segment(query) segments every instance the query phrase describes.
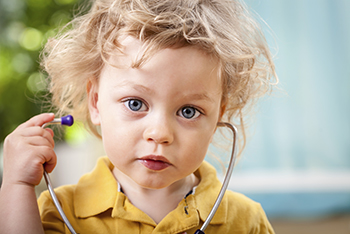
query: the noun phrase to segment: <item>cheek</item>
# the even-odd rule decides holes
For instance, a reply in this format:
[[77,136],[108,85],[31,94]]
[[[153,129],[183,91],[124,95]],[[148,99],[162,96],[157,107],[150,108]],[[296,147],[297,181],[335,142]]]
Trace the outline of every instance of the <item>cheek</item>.
[[193,155],[192,159],[195,161],[205,160],[204,159],[205,157],[210,143],[213,135],[211,130],[207,132],[201,132],[195,136],[190,137],[191,140],[192,138],[192,141],[190,140],[187,141],[187,146],[189,150],[191,155]]
[[123,131],[123,127],[118,125],[115,121],[111,119],[111,120],[102,119],[101,128],[101,132],[102,140],[104,147],[105,151],[109,157],[113,155],[122,151],[123,151],[123,145],[127,144],[127,141],[130,140],[130,137],[127,137],[124,130]]
[[119,118],[113,118],[109,117],[102,119],[101,130],[102,139],[105,151],[108,157],[112,158],[116,158],[118,160],[126,159],[128,154],[132,154],[136,149],[136,147],[139,143],[142,137],[141,128],[136,124],[132,124],[124,122]]

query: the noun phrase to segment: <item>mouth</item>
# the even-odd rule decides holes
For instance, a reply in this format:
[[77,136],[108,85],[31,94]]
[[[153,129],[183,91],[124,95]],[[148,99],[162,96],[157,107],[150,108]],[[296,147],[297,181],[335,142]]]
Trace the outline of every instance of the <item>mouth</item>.
[[169,160],[162,156],[154,155],[148,155],[150,156],[145,156],[141,158],[138,159],[140,163],[148,169],[154,171],[160,171],[165,169],[172,165],[171,164],[169,161]]

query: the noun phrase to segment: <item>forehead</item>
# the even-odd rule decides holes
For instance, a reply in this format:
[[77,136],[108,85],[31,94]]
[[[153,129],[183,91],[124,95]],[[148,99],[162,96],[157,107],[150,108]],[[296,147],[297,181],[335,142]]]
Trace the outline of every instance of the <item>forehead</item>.
[[[199,46],[187,44],[178,44],[174,46],[163,48],[159,47],[157,44],[153,44],[150,42],[144,43],[132,36],[124,36],[117,39],[120,46],[118,51],[114,51],[117,53],[112,53],[108,60],[108,63],[113,66],[122,67],[140,67],[134,65],[139,63],[141,67],[142,66],[154,57],[160,54],[164,55],[171,59],[177,60],[179,57],[190,56],[190,58],[197,57],[196,61],[192,60],[191,62],[199,62],[208,66],[213,70],[218,68],[219,59],[213,55],[211,55],[199,47]],[[138,61],[142,60],[142,62]]]
[[144,63],[137,67],[132,66],[135,61],[141,58],[144,53],[144,48],[142,43],[138,40],[132,37],[127,37],[121,40],[122,48],[122,55],[121,53],[110,56],[101,74],[101,79],[108,77],[113,79],[113,83],[117,86],[124,86],[127,84],[134,84],[135,88],[139,84],[152,81],[156,82],[155,85],[167,82],[171,85],[186,88],[186,85],[192,87],[192,89],[212,89],[216,87],[215,92],[221,92],[221,84],[218,73],[218,61],[211,56],[193,46],[188,46],[177,48],[172,48],[160,49],[154,54]]

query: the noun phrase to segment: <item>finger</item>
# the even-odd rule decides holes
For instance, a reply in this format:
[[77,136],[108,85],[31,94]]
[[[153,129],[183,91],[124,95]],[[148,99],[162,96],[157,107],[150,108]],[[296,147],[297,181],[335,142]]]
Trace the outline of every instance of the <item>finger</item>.
[[20,135],[25,138],[27,143],[34,145],[43,145],[42,143],[38,143],[41,142],[35,143],[36,140],[41,140],[39,139],[41,138],[45,139],[53,148],[55,144],[53,137],[53,132],[54,131],[41,128],[42,127],[34,126],[36,127],[32,127],[24,129],[20,131]]
[[57,163],[57,157],[54,151],[52,151],[54,150],[50,151],[50,153],[46,153],[43,155],[45,158],[44,168],[46,172],[51,173],[54,169]]
[[[54,151],[51,147],[45,146],[37,146],[32,148],[32,152],[29,152],[29,157],[26,159],[29,160],[35,165],[51,165],[55,166],[56,164],[57,159],[56,155]],[[30,155],[35,155],[35,157],[31,157]]]
[[56,163],[45,163],[44,166],[44,168],[47,173],[51,173],[54,169],[56,165]]
[[33,136],[25,139],[25,143],[31,146],[46,146],[51,148],[54,149],[54,145],[55,145],[54,141],[51,141],[44,137],[38,136]]
[[46,131],[52,136],[50,137],[54,137],[54,133],[52,129],[48,128],[45,128],[45,132]]
[[55,116],[53,113],[43,113],[45,114],[40,114],[33,117],[24,123],[20,125],[19,125],[18,129],[20,129],[35,126],[40,126],[40,127],[44,124],[49,122],[53,120]]

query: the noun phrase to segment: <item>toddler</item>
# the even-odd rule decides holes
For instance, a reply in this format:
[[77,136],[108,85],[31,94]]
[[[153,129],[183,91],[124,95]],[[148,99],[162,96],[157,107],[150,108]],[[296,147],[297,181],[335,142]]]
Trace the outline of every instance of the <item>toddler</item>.
[[[64,212],[77,233],[193,233],[200,228],[212,208],[221,187],[214,168],[203,161],[219,122],[235,122],[244,138],[244,108],[259,96],[268,91],[275,76],[274,66],[264,36],[242,2],[233,0],[94,0],[90,9],[86,14],[76,17],[56,38],[49,40],[42,54],[42,64],[48,75],[53,104],[57,109],[57,115],[69,114],[86,123],[87,127],[102,140],[106,156],[99,159],[93,171],[81,177],[78,183],[57,188],[56,193]],[[0,197],[0,233],[69,233],[48,192],[42,193],[37,202],[34,190],[42,178],[43,170],[51,173],[56,163],[52,130],[40,128],[43,124],[53,120],[55,114],[41,114],[25,122],[6,138],[4,146],[4,174]],[[260,205],[238,193],[227,191],[214,217],[207,228],[206,233],[246,234],[251,233],[274,233]]]

